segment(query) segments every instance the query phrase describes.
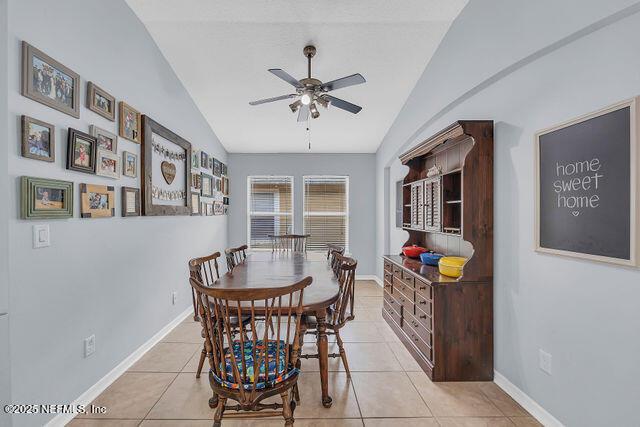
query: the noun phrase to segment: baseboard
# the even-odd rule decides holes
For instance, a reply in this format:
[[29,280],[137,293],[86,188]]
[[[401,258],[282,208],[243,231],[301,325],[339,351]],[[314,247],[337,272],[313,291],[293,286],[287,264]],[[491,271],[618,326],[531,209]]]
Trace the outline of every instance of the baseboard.
[[383,287],[383,283],[381,279],[378,276],[374,275],[356,275],[356,280],[370,280],[374,281],[381,287]]
[[[165,337],[172,330],[186,318],[193,314],[193,308],[189,307],[131,354],[107,374],[77,398],[71,405],[88,405],[94,400],[109,386],[126,371],[148,351]],[[46,424],[47,427],[63,427],[73,419],[76,414],[59,414]]]
[[494,382],[504,391],[526,410],[543,425],[546,427],[564,427],[564,425],[529,396],[512,383],[504,376],[498,372],[494,370]]

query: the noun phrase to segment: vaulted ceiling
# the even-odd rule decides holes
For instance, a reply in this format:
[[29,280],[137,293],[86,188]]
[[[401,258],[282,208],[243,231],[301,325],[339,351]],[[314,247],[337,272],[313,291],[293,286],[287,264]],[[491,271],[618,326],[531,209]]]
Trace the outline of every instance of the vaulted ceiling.
[[[468,0],[356,0],[337,2],[302,0],[253,0],[241,1],[201,0],[126,0],[144,24],[228,152],[308,152],[309,135],[313,152],[375,152],[453,20]],[[364,107],[357,116],[331,106],[326,110],[320,108],[321,117],[309,121],[310,133],[306,122],[298,123],[286,100],[258,106],[249,106],[248,101],[292,93],[291,86],[266,71],[270,68],[281,68],[298,79],[306,77],[307,65],[301,49],[308,44],[316,45],[318,51],[313,61],[313,76],[325,82],[359,72],[368,80],[365,84],[337,90],[331,94]]]

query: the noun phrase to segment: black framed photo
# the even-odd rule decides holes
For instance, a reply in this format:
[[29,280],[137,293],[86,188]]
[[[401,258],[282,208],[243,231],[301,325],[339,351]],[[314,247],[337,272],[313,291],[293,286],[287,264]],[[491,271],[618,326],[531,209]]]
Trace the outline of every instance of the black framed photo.
[[21,151],[23,157],[49,162],[55,162],[55,129],[54,125],[23,115],[21,118]]
[[95,174],[96,170],[97,142],[97,138],[91,135],[69,127],[68,132],[67,159],[67,169],[91,174]]
[[74,201],[73,190],[73,182],[24,176],[21,179],[21,219],[50,219],[69,218],[73,217],[73,205]]
[[219,160],[215,159],[213,159],[213,172],[214,176],[219,177],[222,175],[222,164]]
[[26,97],[63,112],[76,118],[80,117],[79,107],[80,103],[80,76],[75,72],[23,40],[22,45],[22,95]]
[[115,121],[116,101],[114,97],[96,85],[92,82],[87,82],[87,108],[92,111],[111,121]]
[[203,151],[201,151],[200,154],[200,166],[203,168],[209,168],[209,157],[207,153]]
[[122,216],[127,217],[140,216],[141,212],[140,203],[140,190],[137,188],[127,187],[123,186],[121,192],[121,202]]

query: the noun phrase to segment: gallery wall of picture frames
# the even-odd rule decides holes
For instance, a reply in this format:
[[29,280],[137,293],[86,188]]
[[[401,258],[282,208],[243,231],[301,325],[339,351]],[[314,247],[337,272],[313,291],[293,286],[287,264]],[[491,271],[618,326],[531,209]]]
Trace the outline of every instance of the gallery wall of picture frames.
[[[191,143],[107,91],[93,81],[86,81],[85,102],[81,102],[81,78],[79,74],[27,42],[22,41],[21,95],[75,118],[80,119],[81,103],[90,111],[112,125],[90,124],[88,129],[82,129],[80,124],[67,128],[64,167],[69,171],[117,180],[126,179],[120,189],[121,217],[167,215],[204,216],[228,214],[228,190],[227,165],[205,151],[193,149]],[[74,181],[22,176],[20,188],[20,219],[53,219],[74,217]],[[56,125],[28,115],[21,115],[20,151],[23,158],[52,163],[56,163]],[[81,181],[77,186],[80,197],[80,218],[108,218],[116,215],[116,186]],[[130,185],[133,179],[140,179],[139,189]],[[140,145],[140,156],[136,152],[135,145]]]

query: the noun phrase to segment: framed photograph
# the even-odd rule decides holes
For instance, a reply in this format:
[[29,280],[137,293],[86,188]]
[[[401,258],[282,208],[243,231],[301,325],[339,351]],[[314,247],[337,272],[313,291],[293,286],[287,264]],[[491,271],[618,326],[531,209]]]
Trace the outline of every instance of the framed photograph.
[[21,140],[22,156],[28,158],[50,162],[55,162],[55,129],[54,125],[23,115],[21,118]]
[[208,170],[212,170],[213,168],[214,161],[213,157],[209,157]]
[[137,188],[127,187],[123,186],[121,192],[121,202],[122,216],[125,217],[140,216],[141,212],[140,203],[140,190]]
[[207,153],[203,151],[200,151],[200,165],[201,167],[206,169],[209,168],[209,157]]
[[123,151],[123,174],[124,176],[136,178],[138,174],[137,173],[138,168],[137,163],[138,156],[135,154],[127,151]]
[[97,152],[96,171],[96,175],[116,179],[120,178],[119,167],[119,156],[113,152],[101,149],[98,149]]
[[213,197],[214,185],[214,181],[213,183],[214,178],[213,176],[203,173],[201,173],[201,193],[203,197]]
[[639,98],[630,99],[538,132],[535,137],[535,248],[537,252],[574,257],[634,267],[639,264],[638,249],[640,245],[640,213],[638,207],[640,196],[640,186],[638,176],[640,168],[640,139],[638,129],[640,123]]
[[142,138],[141,125],[142,127],[141,118],[141,114],[136,110],[121,100],[119,103],[119,135],[133,142],[140,143]]
[[142,170],[142,206],[144,215],[191,215],[191,145],[188,141],[156,122],[148,116],[143,116],[143,141],[141,166]]
[[115,121],[116,102],[115,98],[92,82],[87,82],[87,108],[92,111],[111,121]]
[[199,172],[195,173],[192,172],[191,177],[191,182],[192,188],[199,190],[201,189],[201,176]]
[[206,209],[206,216],[212,216],[213,214],[213,204],[211,203],[205,203]]
[[214,202],[213,207],[214,212],[212,213],[215,215],[223,215],[224,213],[224,207],[223,203],[219,202]]
[[215,159],[213,159],[213,168],[212,166],[214,176],[219,177],[222,175],[222,164],[219,160]]
[[230,189],[229,184],[229,179],[226,177],[222,177],[221,179],[222,181],[221,190],[224,196],[228,196],[229,194]]
[[200,166],[200,152],[199,150],[195,150],[192,152],[191,161],[192,162],[191,167],[193,169],[198,169]]
[[96,169],[97,141],[96,137],[69,127],[68,132],[67,159],[67,169],[91,174],[95,174]]
[[221,179],[214,178],[215,180],[215,190],[218,192],[222,191],[221,190]]
[[81,208],[81,218],[88,218],[111,217],[115,216],[115,190],[113,186],[95,185],[82,183],[80,186]]
[[79,105],[80,87],[80,76],[68,68],[23,40],[22,45],[22,84],[21,91],[22,95],[76,118],[80,117]]
[[192,216],[201,215],[200,204],[200,193],[198,192],[191,192],[191,214]]
[[109,131],[102,129],[94,125],[90,125],[90,134],[97,138],[97,148],[105,150],[110,151],[117,154],[117,136]]
[[225,176],[227,176],[227,165],[225,163],[221,163],[221,174]]
[[73,183],[71,182],[33,177],[21,176],[21,219],[46,219],[69,218],[73,217]]

